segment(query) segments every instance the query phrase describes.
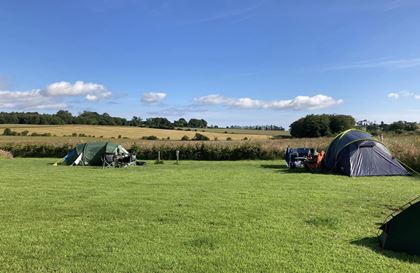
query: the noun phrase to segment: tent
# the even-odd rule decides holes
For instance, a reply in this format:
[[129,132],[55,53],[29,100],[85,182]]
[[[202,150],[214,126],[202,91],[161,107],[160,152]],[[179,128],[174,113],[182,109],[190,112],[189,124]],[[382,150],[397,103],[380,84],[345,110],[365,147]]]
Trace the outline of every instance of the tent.
[[420,197],[405,205],[396,215],[392,214],[387,219],[392,218],[384,224],[379,228],[383,231],[379,237],[382,248],[414,254],[420,255]]
[[326,155],[323,166],[326,170],[340,172],[350,176],[380,176],[403,175],[409,175],[408,171],[399,163],[397,159],[392,156],[390,152],[382,143],[375,139],[368,133],[360,130],[350,129],[336,136],[327,149]]
[[102,166],[104,162],[103,162],[105,154],[112,154],[124,157],[129,156],[129,152],[120,145],[112,143],[106,142],[94,142],[92,143],[88,143],[78,144],[75,148],[71,149],[68,153],[64,158],[64,163],[67,165],[77,165]]

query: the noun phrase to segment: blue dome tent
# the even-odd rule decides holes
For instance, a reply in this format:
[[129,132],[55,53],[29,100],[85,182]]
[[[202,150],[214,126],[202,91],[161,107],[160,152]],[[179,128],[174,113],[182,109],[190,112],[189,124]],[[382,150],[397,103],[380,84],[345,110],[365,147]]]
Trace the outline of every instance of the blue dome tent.
[[340,172],[350,176],[382,176],[405,175],[409,175],[409,173],[381,142],[375,139],[368,133],[360,130],[351,129],[337,135],[327,149],[324,165],[325,169],[332,172]]

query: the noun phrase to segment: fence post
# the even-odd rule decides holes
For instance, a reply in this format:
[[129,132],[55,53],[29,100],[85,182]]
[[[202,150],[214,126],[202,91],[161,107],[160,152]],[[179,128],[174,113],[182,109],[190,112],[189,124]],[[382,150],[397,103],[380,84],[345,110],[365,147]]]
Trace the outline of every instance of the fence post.
[[178,149],[176,152],[176,164],[179,164],[179,153],[180,153]]
[[158,151],[158,158],[157,162],[160,163],[161,161],[161,153],[162,152]]

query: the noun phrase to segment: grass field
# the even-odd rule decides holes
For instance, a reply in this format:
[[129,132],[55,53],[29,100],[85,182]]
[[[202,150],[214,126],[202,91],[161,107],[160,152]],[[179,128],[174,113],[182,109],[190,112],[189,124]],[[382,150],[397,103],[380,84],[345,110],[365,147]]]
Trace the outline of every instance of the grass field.
[[55,167],[48,164],[56,159],[16,159],[0,159],[0,272],[388,272],[420,272],[420,257],[381,250],[376,239],[377,227],[392,210],[420,193],[420,180],[410,177],[350,178],[343,176],[302,173],[290,173],[277,161],[201,162],[186,161],[177,166],[168,161],[161,165],[155,165],[150,162],[146,166],[126,169],[105,169],[85,167]]
[[80,134],[91,135],[97,138],[101,137],[106,138],[118,138],[118,136],[134,139],[140,139],[146,136],[155,136],[161,139],[165,139],[169,137],[172,140],[179,140],[185,135],[192,139],[197,132],[198,132],[207,136],[212,140],[216,138],[219,140],[225,140],[229,137],[233,140],[241,140],[245,138],[257,140],[266,140],[270,138],[274,135],[287,134],[287,132],[281,131],[262,131],[252,130],[230,129],[191,129],[190,131],[178,130],[171,130],[135,127],[123,126],[106,126],[84,125],[24,125],[0,124],[0,133],[1,135],[5,128],[9,128],[17,132],[29,131],[29,134],[34,133],[42,134],[43,133],[50,133],[59,137],[72,135],[73,133]]

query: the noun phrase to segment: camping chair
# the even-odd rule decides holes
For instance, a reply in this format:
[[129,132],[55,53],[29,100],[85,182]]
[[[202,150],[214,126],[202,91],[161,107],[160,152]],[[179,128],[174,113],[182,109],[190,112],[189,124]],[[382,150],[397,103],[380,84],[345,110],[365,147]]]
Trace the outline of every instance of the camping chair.
[[118,162],[118,167],[126,167],[134,165],[136,165],[136,155],[137,154],[133,153],[126,156],[125,156],[119,159]]
[[305,167],[312,171],[313,170],[321,167],[321,164],[323,159],[325,155],[325,152],[323,151],[321,151],[314,159],[313,161],[304,161],[304,163]]
[[103,158],[103,168],[107,167],[108,168],[115,168],[117,165],[117,159],[115,154],[113,153],[106,153]]

